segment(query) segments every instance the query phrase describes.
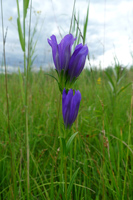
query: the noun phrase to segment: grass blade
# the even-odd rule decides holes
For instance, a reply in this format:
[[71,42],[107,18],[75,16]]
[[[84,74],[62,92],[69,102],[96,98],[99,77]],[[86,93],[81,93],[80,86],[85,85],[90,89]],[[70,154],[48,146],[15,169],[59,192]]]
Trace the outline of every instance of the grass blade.
[[67,193],[67,200],[69,200],[70,199],[70,195],[74,181],[80,168],[78,168],[73,175],[68,188]]
[[24,105],[25,94],[23,88],[23,80],[22,75],[20,71],[20,68],[18,68],[19,76],[20,83],[21,93],[23,105]]
[[24,6],[25,4],[24,9],[24,18],[26,18],[28,6],[29,6],[29,0],[23,0],[25,1]]
[[20,19],[18,16],[17,21],[18,31],[19,35],[19,39],[21,46],[21,47],[24,53],[25,49],[25,44],[23,35],[20,21]]
[[88,5],[86,17],[84,25],[83,34],[83,44],[85,44],[86,36],[87,31],[88,19],[89,11],[89,7]]
[[66,153],[67,155],[70,148],[70,146],[73,140],[77,134],[79,132],[74,133],[72,136],[71,136],[67,142],[66,147]]
[[105,73],[109,80],[109,82],[112,86],[113,87],[113,91],[115,91],[115,85],[111,77],[106,70]]
[[123,91],[129,86],[133,83],[128,83],[127,85],[123,87],[119,90],[118,89],[117,95],[118,95]]

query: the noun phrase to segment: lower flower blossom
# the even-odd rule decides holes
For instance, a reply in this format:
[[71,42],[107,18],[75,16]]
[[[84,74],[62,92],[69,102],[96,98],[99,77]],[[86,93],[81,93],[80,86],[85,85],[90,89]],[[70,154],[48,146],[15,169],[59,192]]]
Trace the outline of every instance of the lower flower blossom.
[[73,91],[74,90],[70,89],[67,94],[65,87],[62,95],[62,110],[64,122],[66,128],[71,127],[74,121],[75,121],[78,114],[79,107],[81,99],[81,94],[79,90],[75,90],[75,94],[73,96]]

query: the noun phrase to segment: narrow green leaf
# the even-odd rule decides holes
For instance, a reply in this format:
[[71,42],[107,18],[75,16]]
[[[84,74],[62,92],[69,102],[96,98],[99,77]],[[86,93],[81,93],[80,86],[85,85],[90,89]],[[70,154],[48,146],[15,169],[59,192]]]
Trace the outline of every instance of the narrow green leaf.
[[[73,34],[75,32],[75,28],[76,22],[75,24],[75,19],[73,19],[73,23],[72,32]],[[76,13],[73,14],[76,15]]]
[[109,72],[105,71],[106,76],[108,77],[109,81],[112,86],[115,92],[115,85],[111,77],[108,73]]
[[63,150],[63,154],[66,155],[66,143],[64,138],[61,138]]
[[76,33],[76,38],[78,34],[78,26],[77,24]]
[[89,11],[89,7],[88,5],[86,17],[84,25],[83,36],[83,44],[85,44],[86,36],[87,31],[88,19]]
[[19,39],[21,46],[22,50],[25,51],[25,46],[24,39],[21,27],[20,18],[18,16],[17,21],[18,31],[19,35]]
[[119,90],[118,89],[117,95],[118,95],[123,91],[129,86],[133,83],[128,83],[127,85],[123,87]]
[[60,193],[62,196],[62,200],[66,200],[65,195],[63,191],[63,189],[62,185],[59,185],[59,188],[58,193],[56,199],[57,197],[57,200],[61,199],[60,198]]
[[117,84],[118,86],[123,78],[124,78],[125,74],[120,77],[122,78],[119,78],[118,82],[117,80]]
[[68,187],[67,194],[67,200],[71,199],[70,198],[70,195],[74,181],[80,168],[78,168],[73,175],[71,179],[70,183]]
[[29,6],[29,0],[24,0],[24,18],[26,18],[28,6]]
[[72,27],[73,22],[73,18],[75,9],[75,6],[76,0],[74,0],[73,8],[71,20],[69,32],[70,35]]
[[47,75],[55,79],[59,85],[58,79],[57,81],[56,77],[54,77],[54,76],[47,73],[44,74]]
[[114,93],[114,89],[110,81],[108,83],[113,93]]
[[115,68],[114,67],[113,72],[114,76],[117,83],[117,72]]
[[16,0],[17,4],[17,10],[19,19],[20,17],[20,13],[19,8],[19,4],[18,0]]
[[70,146],[73,140],[77,134],[79,132],[74,133],[72,136],[71,136],[67,142],[66,147],[66,155],[67,155],[70,148]]
[[23,105],[24,105],[25,93],[24,94],[23,84],[23,80],[22,75],[20,71],[20,68],[18,68],[19,76],[20,83],[21,93]]
[[81,38],[80,32],[77,39],[77,46],[80,42],[80,38]]
[[31,66],[32,66],[34,62],[37,57],[37,55],[35,55],[32,60],[30,59],[29,67],[31,68]]
[[51,179],[50,192],[50,199],[54,199],[54,190],[53,177],[54,166],[53,165],[51,172]]

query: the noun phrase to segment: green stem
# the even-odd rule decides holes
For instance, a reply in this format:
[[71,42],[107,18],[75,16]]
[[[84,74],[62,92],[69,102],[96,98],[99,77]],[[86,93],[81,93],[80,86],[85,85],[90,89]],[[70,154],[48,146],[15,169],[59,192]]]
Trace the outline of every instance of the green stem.
[[65,183],[65,194],[66,200],[67,200],[67,166],[66,165],[67,157],[65,155],[64,160],[64,169]]
[[76,0],[74,0],[73,8],[71,20],[69,32],[70,35],[71,32],[72,24],[73,18],[75,7]]
[[[7,30],[5,36],[4,34],[4,26],[3,13],[3,9],[2,0],[1,1],[1,15],[2,25],[2,29],[3,45],[3,56],[4,60],[5,72],[5,83],[6,97],[7,113],[7,131],[9,135],[9,139],[10,141],[9,145],[10,147],[11,163],[11,193],[12,193],[11,197],[12,199],[16,198],[16,194],[15,185],[16,181],[15,176],[15,172],[14,157],[13,145],[11,136],[10,123],[9,107],[9,101],[8,86],[7,74],[6,61],[5,46],[6,42],[6,38]],[[13,186],[13,192],[12,189],[12,184]]]
[[[66,200],[67,200],[67,157],[68,156],[64,155],[64,171],[65,185],[65,194]],[[67,143],[67,139],[68,129],[65,129],[64,133],[65,143]]]
[[60,182],[63,182],[63,157],[64,159],[63,152],[62,142],[61,139],[62,135],[60,127],[60,122],[59,117],[60,113],[61,101],[61,94],[60,92],[59,99],[58,113],[57,120],[58,118],[58,128],[60,140],[60,148],[61,160],[60,173],[61,175]]
[[[27,92],[28,86],[28,74],[26,70],[26,52],[24,47],[24,68],[25,84],[25,139],[26,155],[26,188],[27,200],[29,200],[29,192],[30,188],[29,175],[29,143],[28,128],[28,105],[27,96],[28,90]],[[24,46],[26,46],[25,33],[25,0],[23,0],[23,30],[24,42]]]
[[[129,148],[127,148],[126,163],[125,173],[124,182],[124,187],[123,191],[122,200],[124,200],[125,193],[126,183],[127,174],[128,162],[129,152]],[[130,145],[131,131],[131,127],[132,115],[133,101],[133,95],[132,93],[131,100],[131,105],[130,114],[129,127],[128,142],[128,147]]]
[[[61,93],[59,97],[59,107],[58,107],[58,116],[57,116],[57,120],[58,120],[58,129],[59,129],[59,135],[60,137],[62,136],[61,131],[60,131],[60,121],[59,121],[59,114],[60,114],[60,105],[61,105]],[[62,141],[60,140],[60,141]],[[61,138],[60,138],[61,139]]]
[[[72,145],[71,144],[70,151],[70,181],[72,177],[72,162],[73,164],[72,159],[72,154],[73,156],[72,151],[73,153],[72,149]],[[75,152],[74,150],[75,154],[76,155],[75,144],[74,143],[74,148]],[[74,158],[75,158],[76,161],[76,156]],[[76,144],[76,139],[75,142]]]
[[[31,20],[31,14],[32,4],[32,0],[31,0],[30,13],[29,31],[28,40],[28,56],[27,67],[27,71],[26,68],[26,56],[24,60],[25,60],[25,66],[24,64],[25,68],[26,72],[25,71],[26,75],[25,91],[25,99],[26,115],[26,142],[27,158],[27,199],[29,199],[30,184],[29,173],[29,166],[30,162],[29,157],[29,143],[28,128],[28,97],[27,99],[28,95],[28,82],[29,68],[30,52],[30,36]],[[24,25],[25,26],[25,22]],[[25,29],[25,27],[23,28]]]

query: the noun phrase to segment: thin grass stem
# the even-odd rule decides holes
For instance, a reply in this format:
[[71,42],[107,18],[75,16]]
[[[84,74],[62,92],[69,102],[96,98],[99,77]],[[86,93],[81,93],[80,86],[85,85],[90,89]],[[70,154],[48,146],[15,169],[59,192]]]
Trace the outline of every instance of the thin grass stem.
[[76,0],[74,0],[73,8],[71,20],[69,32],[70,35],[71,32],[72,25],[74,13]]
[[[24,82],[25,88],[25,140],[26,156],[26,190],[27,200],[29,200],[29,192],[30,188],[29,175],[29,143],[28,128],[28,106],[27,95],[28,79],[28,75],[26,69],[26,51],[24,47],[24,78],[25,84]],[[24,42],[24,46],[26,46],[25,31],[25,4],[26,3],[25,0],[23,0],[23,32]]]
[[[132,84],[132,91],[131,102],[130,113],[129,122],[129,126],[128,141],[128,147],[130,145],[131,135],[131,126],[132,116],[133,102],[133,82]],[[127,148],[126,161],[125,173],[124,180],[123,192],[122,199],[123,200],[125,199],[125,191],[126,187],[127,173],[128,168],[129,154],[129,148]]]
[[9,135],[10,144],[10,148],[11,164],[11,186],[13,183],[13,191],[12,189],[12,185],[11,188],[11,195],[12,193],[11,197],[12,199],[16,198],[14,194],[15,188],[15,175],[14,171],[15,172],[13,160],[13,151],[12,147],[13,148],[11,135],[10,126],[10,122],[9,107],[9,101],[8,86],[7,72],[6,63],[6,57],[5,48],[6,40],[7,30],[5,36],[4,34],[4,26],[3,13],[3,9],[2,0],[1,1],[1,12],[2,28],[3,44],[3,55],[4,59],[5,73],[5,82],[6,98],[7,114],[7,131]]

